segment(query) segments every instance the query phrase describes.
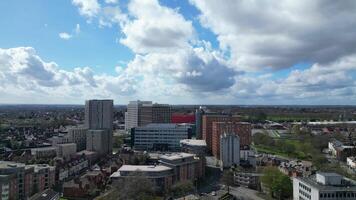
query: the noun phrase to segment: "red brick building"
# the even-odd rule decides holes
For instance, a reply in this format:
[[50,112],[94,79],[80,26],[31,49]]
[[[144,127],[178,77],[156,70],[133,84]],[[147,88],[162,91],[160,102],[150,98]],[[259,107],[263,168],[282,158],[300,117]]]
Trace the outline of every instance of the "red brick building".
[[213,156],[219,159],[220,155],[220,136],[224,133],[234,133],[238,135],[240,139],[240,148],[242,149],[246,149],[251,143],[252,138],[251,137],[251,132],[252,128],[250,123],[242,122],[213,122],[212,129],[212,152]]
[[171,119],[171,123],[190,123],[194,124],[195,122],[195,115],[193,114],[185,114],[173,113]]
[[240,116],[221,115],[219,114],[209,114],[207,115],[203,115],[202,120],[202,136],[203,138],[206,142],[208,151],[212,151],[212,142],[213,122],[239,122],[240,120]]

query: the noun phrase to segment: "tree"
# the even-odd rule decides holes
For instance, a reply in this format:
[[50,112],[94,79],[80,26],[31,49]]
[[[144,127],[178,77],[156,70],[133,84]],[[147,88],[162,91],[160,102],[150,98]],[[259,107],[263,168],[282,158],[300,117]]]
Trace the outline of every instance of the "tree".
[[280,199],[286,199],[292,196],[292,183],[288,176],[287,176],[282,173],[275,167],[266,167],[263,171],[263,175],[261,178],[262,183],[268,188],[271,196]]
[[155,191],[153,185],[153,184],[149,179],[144,177],[144,174],[143,174],[139,172],[133,172],[130,177],[126,177],[117,181],[114,185],[115,195],[113,195],[114,199],[117,200],[147,200],[154,199],[155,197]]
[[174,196],[179,197],[177,196],[182,196],[193,191],[194,191],[194,186],[192,182],[190,181],[185,181],[183,182],[179,182],[173,185],[170,191],[173,195]]
[[223,174],[221,178],[221,182],[225,184],[226,186],[227,184],[228,192],[229,194],[230,189],[229,187],[233,185],[234,185],[234,175],[232,171],[230,170],[225,170],[223,173]]

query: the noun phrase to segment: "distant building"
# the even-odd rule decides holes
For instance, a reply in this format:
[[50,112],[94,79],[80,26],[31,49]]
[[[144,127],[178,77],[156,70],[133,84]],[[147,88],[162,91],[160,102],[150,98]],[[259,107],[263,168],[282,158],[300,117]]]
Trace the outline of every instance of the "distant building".
[[[86,139],[87,143],[87,150],[91,150],[95,147],[96,151],[100,152],[102,154],[112,154],[112,146],[113,116],[113,100],[87,100],[85,106],[85,126],[88,130],[88,134]],[[100,139],[100,141],[92,141],[89,139]],[[96,149],[100,146],[101,149]],[[104,134],[100,136],[98,134]],[[93,145],[97,143],[99,145]],[[89,148],[88,146],[89,143]]]
[[151,123],[171,123],[171,109],[170,105],[166,104],[153,104],[152,101],[141,101],[137,100],[139,101],[130,101],[128,105],[127,106],[127,111],[125,114],[125,129],[127,130],[131,130],[131,128],[139,127],[140,126],[144,126]]
[[86,138],[87,142],[86,143],[86,149],[89,151],[94,151],[98,153],[98,154],[102,156],[103,155],[110,154],[112,149],[110,149],[109,143],[113,143],[112,142],[110,135],[112,135],[112,133],[111,131],[107,129],[102,129],[104,130],[88,130]]
[[171,123],[186,123],[195,124],[196,120],[196,118],[194,114],[187,114],[173,113],[171,119]]
[[332,139],[328,144],[329,152],[337,159],[345,162],[347,157],[354,156],[356,156],[355,153],[355,146],[342,143],[342,142],[335,139]]
[[117,181],[118,180],[123,179],[123,180],[131,178],[133,176],[141,176],[149,179],[153,184],[157,192],[158,191],[164,191],[170,188],[173,183],[173,169],[169,167],[161,165],[122,165],[120,169],[118,169],[118,171],[113,173],[110,177],[113,182]]
[[202,118],[202,139],[206,140],[208,151],[212,151],[213,126],[213,122],[239,122],[241,117],[239,116],[234,116],[218,114],[211,114],[207,115],[203,115]]
[[57,151],[57,156],[60,157],[64,158],[65,160],[69,160],[73,154],[74,155],[77,151],[77,147],[76,143],[66,143],[64,144],[58,144],[57,147],[58,148]]
[[31,149],[31,155],[35,157],[36,159],[40,159],[42,158],[46,159],[48,158],[52,158],[56,157],[57,153],[57,148],[52,146],[50,147],[34,148]]
[[226,134],[226,133],[220,136],[220,147],[221,145],[220,152],[220,156],[221,165],[223,168],[227,168],[232,166],[235,165],[239,165],[240,163],[240,140],[238,135],[232,134],[230,133]]
[[312,167],[312,163],[308,161],[292,160],[291,161],[283,162],[278,166],[278,168],[281,172],[290,177],[296,177],[301,176],[305,177],[310,176],[312,172],[311,167]]
[[293,199],[296,200],[324,200],[322,199],[329,200],[347,200],[356,199],[356,186],[355,182],[340,175],[335,173],[325,173],[319,172],[309,177],[297,177],[293,178]]
[[75,143],[77,146],[77,151],[81,151],[86,149],[86,136],[88,129],[83,127],[71,127],[68,131],[68,135],[69,141]]
[[87,100],[85,106],[85,128],[90,129],[96,130],[99,129],[107,129],[112,130],[113,128],[113,100]]
[[174,180],[173,182],[185,181],[189,180],[194,181],[202,177],[203,174],[201,160],[193,154],[185,153],[172,153],[170,154],[165,154],[161,156],[159,162],[163,165],[172,168],[174,172]]
[[239,136],[240,144],[240,149],[248,149],[251,144],[252,140],[252,133],[251,135],[252,130],[251,125],[250,123],[242,122],[213,122],[212,125],[212,144],[211,148],[213,156],[217,158],[218,159],[220,159],[220,136],[224,133],[229,133],[236,134]]
[[140,127],[133,128],[131,134],[131,142],[134,148],[140,150],[180,150],[180,140],[187,139],[191,137],[191,130],[190,126],[175,124],[149,124],[144,126]]
[[195,117],[196,133],[196,137],[197,139],[201,139],[203,138],[202,135],[202,117],[205,112],[204,109],[204,107],[200,106],[198,110],[197,108],[195,112]]

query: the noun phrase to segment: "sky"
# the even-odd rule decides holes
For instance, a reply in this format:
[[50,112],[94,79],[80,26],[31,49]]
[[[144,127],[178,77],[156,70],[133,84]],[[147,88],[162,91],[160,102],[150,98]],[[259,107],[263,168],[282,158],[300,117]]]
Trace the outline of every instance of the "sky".
[[227,0],[223,1],[215,0],[19,0],[1,0],[0,5],[0,103],[7,104],[83,104],[86,99],[114,99],[115,104],[126,104],[131,100],[150,100],[161,103],[180,104],[300,105],[356,105],[356,1],[352,0],[337,1],[331,0],[284,0]]

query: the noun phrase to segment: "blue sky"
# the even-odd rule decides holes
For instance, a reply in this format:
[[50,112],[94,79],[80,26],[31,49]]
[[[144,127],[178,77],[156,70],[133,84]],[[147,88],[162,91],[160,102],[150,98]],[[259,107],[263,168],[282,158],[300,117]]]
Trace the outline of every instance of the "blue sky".
[[[87,98],[112,98],[124,104],[133,99],[144,99],[170,103],[189,104],[355,104],[355,79],[356,53],[354,33],[356,33],[356,7],[353,1],[338,2],[328,1],[329,8],[320,7],[322,1],[316,1],[315,5],[309,6],[307,1],[295,2],[288,0],[280,4],[276,2],[227,1],[223,4],[216,0],[209,1],[197,0],[72,0],[34,1],[6,0],[0,2],[0,25],[1,29],[0,46],[0,90],[4,95],[0,99],[0,103],[28,103],[25,99],[32,98],[33,103],[81,103]],[[335,12],[345,14],[329,17],[323,9],[331,9]],[[327,94],[327,98],[321,98],[321,94]]]

